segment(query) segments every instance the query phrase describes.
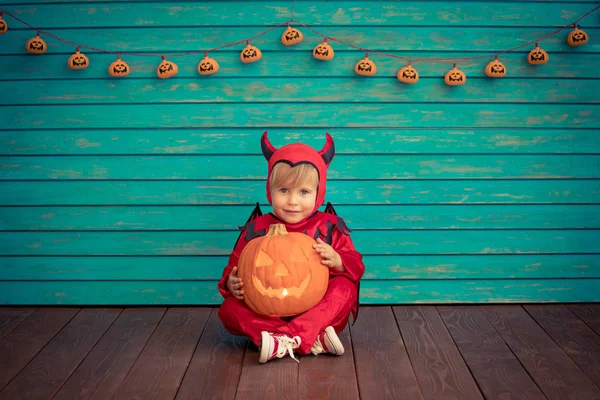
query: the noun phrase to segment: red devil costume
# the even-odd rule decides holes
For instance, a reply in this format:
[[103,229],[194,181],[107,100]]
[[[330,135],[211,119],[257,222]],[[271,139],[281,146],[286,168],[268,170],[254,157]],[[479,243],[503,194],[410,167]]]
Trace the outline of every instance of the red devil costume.
[[[266,131],[261,138],[261,149],[268,162],[268,171],[266,193],[271,204],[270,179],[274,165],[281,162],[294,166],[304,163],[310,164],[317,170],[319,182],[315,205],[311,215],[298,223],[288,224],[273,213],[263,215],[258,204],[245,225],[240,228],[241,232],[218,286],[220,292],[225,298],[219,311],[219,317],[230,334],[247,336],[259,347],[262,331],[284,334],[291,337],[298,336],[302,339],[299,353],[307,355],[321,330],[331,325],[338,334],[347,324],[350,312],[357,318],[359,282],[364,272],[364,266],[361,253],[357,252],[349,235],[350,230],[341,218],[337,215],[329,202],[324,212],[317,211],[324,201],[326,190],[326,171],[335,154],[334,143],[330,135],[326,133],[326,143],[322,150],[318,152],[309,146],[299,143],[292,144],[276,149],[269,143]],[[285,319],[257,314],[248,307],[243,300],[236,299],[227,288],[227,280],[233,268],[237,264],[242,251],[248,242],[257,237],[264,236],[269,230],[270,225],[284,223],[287,231],[304,233],[316,239],[320,238],[329,245],[340,255],[345,270],[341,272],[331,267],[328,289],[323,299],[312,308],[297,316]]]

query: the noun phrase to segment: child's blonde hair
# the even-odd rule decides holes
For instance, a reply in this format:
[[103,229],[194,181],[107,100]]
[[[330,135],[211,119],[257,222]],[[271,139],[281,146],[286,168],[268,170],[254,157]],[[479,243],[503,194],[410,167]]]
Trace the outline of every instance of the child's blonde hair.
[[269,183],[271,188],[290,187],[297,187],[307,183],[313,183],[318,186],[319,178],[316,168],[309,164],[303,163],[293,167],[286,163],[281,162],[274,165],[271,174]]

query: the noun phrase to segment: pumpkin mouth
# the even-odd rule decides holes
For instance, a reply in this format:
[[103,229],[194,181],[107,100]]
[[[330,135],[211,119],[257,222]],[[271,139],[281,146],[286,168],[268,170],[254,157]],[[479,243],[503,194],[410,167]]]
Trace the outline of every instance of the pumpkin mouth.
[[258,291],[263,295],[273,298],[278,298],[282,299],[291,296],[300,297],[304,292],[310,283],[311,275],[309,274],[302,282],[299,286],[294,286],[286,288],[281,288],[273,289],[270,285],[267,289],[264,285],[256,276],[252,275],[253,284]]

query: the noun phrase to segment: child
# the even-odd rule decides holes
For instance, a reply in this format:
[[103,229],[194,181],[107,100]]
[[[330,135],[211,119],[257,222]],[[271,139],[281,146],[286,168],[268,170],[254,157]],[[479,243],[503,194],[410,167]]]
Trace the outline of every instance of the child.
[[[307,354],[311,352],[315,354],[326,353],[337,355],[343,354],[344,348],[337,334],[344,330],[351,311],[355,320],[357,315],[359,282],[364,272],[364,266],[361,253],[357,252],[349,235],[350,231],[342,219],[336,215],[329,202],[324,213],[317,210],[324,202],[326,188],[326,171],[335,153],[333,139],[327,133],[325,147],[319,152],[309,146],[299,143],[287,145],[277,150],[268,141],[266,131],[261,138],[261,150],[268,161],[267,198],[273,209],[272,213],[262,215],[258,204],[241,232],[218,286],[220,292],[225,298],[219,311],[219,318],[231,334],[247,336],[260,350],[259,362],[264,363],[274,358],[280,358],[288,354],[296,360],[293,353]],[[323,264],[329,267],[330,275],[327,292],[322,300],[310,309],[299,315],[287,319],[257,314],[243,302],[244,284],[238,276],[237,263],[242,250],[249,241],[267,233],[270,225],[284,223],[288,232],[300,232],[313,237],[317,242],[314,246],[321,256]]]

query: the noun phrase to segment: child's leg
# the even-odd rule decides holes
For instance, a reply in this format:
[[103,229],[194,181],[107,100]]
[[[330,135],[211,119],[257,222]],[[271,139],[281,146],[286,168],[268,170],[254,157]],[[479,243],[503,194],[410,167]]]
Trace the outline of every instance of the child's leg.
[[256,346],[260,346],[261,336],[262,331],[279,333],[287,324],[286,322],[277,317],[264,316],[256,313],[247,306],[243,300],[236,299],[232,294],[226,297],[219,310],[218,316],[229,333],[248,337]]
[[327,291],[323,299],[312,308],[295,318],[288,324],[286,333],[291,336],[299,336],[301,339],[301,345],[298,351],[302,354],[308,354],[318,335],[322,331],[328,326],[332,325],[337,334],[344,329],[348,322],[350,312],[356,302],[357,296],[356,286],[351,281],[341,275],[330,279]]

